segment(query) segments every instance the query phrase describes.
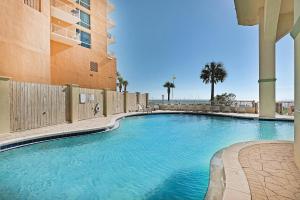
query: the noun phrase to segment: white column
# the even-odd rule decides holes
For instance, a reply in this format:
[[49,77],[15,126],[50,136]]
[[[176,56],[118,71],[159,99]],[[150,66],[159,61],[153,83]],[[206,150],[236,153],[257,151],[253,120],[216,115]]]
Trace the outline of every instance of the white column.
[[272,37],[267,36],[265,30],[265,12],[263,8],[260,11],[259,37],[259,116],[261,117],[274,118],[275,116],[276,101],[275,90],[276,77],[275,72],[275,48],[276,40]]
[[294,87],[294,93],[295,97],[294,101],[295,105],[295,115],[294,113],[295,119],[294,123],[295,127],[294,129],[295,131],[295,141],[294,145],[295,157],[295,161],[299,169],[300,169],[300,32],[300,0],[294,0],[294,20],[295,24],[293,30],[291,34],[294,39],[295,57],[295,69],[294,80],[295,78]]

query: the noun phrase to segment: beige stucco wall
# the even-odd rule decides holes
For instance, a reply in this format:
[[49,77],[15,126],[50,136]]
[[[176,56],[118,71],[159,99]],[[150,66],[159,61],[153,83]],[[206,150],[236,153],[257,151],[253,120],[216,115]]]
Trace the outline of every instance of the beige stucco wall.
[[50,25],[49,27],[50,19],[50,4],[49,0],[42,0],[41,11],[40,12],[24,4],[22,0],[1,0],[0,3],[0,61],[0,76],[6,76],[10,77],[14,80],[25,81],[30,82],[49,83],[50,81]]

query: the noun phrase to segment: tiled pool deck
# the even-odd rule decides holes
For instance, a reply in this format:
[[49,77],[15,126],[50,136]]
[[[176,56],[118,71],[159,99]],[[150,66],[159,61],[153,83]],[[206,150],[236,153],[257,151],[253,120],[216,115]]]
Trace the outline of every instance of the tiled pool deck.
[[255,200],[265,199],[266,200],[276,200],[280,199],[287,200],[291,199],[296,200],[300,200],[300,172],[294,162],[293,153],[293,144],[289,143],[284,143],[272,144],[258,144],[247,147],[241,150],[239,154],[239,160],[244,171],[246,175],[251,193],[252,199]]
[[[282,142],[276,141],[274,142],[251,142],[236,144],[223,150],[222,153],[222,160],[224,168],[225,183],[223,200],[264,200],[285,200],[289,199],[300,200],[300,172],[297,168],[293,160],[293,146],[291,142]],[[124,113],[111,116],[92,119],[73,123],[69,123],[19,132],[0,134],[0,146],[49,136],[55,136],[109,129],[113,127],[118,119],[128,116],[143,114],[145,113]],[[258,118],[257,114],[217,113],[212,113],[216,115],[243,118]],[[165,113],[186,113],[188,112],[166,111],[155,111],[154,114]],[[277,119],[284,120],[293,120],[293,117],[287,116],[276,116]]]

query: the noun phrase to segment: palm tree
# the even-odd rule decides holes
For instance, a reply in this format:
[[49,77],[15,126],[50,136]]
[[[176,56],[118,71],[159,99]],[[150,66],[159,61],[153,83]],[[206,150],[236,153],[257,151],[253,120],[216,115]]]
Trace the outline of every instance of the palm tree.
[[201,72],[200,79],[202,79],[205,84],[211,83],[211,100],[210,98],[211,104],[213,104],[214,98],[214,90],[215,84],[219,83],[217,82],[222,82],[226,79],[227,75],[226,69],[224,67],[222,63],[218,63],[212,62],[210,64],[206,64],[202,70]]
[[171,88],[175,88],[175,85],[172,83],[168,81],[162,86],[166,88],[167,88],[168,100],[169,102],[170,100],[170,94]]
[[117,78],[121,77],[121,75],[117,70],[116,74]]
[[118,82],[117,85],[119,88],[119,92],[122,92],[123,82],[124,82],[123,78],[119,76],[118,78]]
[[128,81],[127,80],[123,80],[124,92],[127,92]]

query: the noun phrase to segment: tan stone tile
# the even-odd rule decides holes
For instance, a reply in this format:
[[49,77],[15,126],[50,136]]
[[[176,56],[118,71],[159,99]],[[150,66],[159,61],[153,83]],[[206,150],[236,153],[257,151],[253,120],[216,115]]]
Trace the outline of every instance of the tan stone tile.
[[284,190],[284,188],[278,185],[277,185],[270,183],[266,183],[266,188],[267,188],[276,193],[277,195],[277,191],[282,190]]
[[270,190],[271,189],[265,188],[266,195],[269,197],[276,196],[277,194]]
[[281,200],[276,196],[270,196],[272,197],[268,197],[268,200]]
[[280,196],[292,199],[296,199],[296,198],[292,192],[285,190],[276,190],[275,193]]
[[267,177],[271,176],[271,174],[265,171],[256,171],[256,173],[262,176]]
[[282,168],[280,162],[278,161],[272,160],[274,161],[265,161],[263,162],[263,166],[264,170],[266,169],[281,170]]
[[259,162],[255,161],[250,161],[250,166],[255,170],[261,170],[259,171],[263,170],[263,164]]
[[287,191],[295,194],[296,193],[300,191],[299,188],[295,187],[292,185],[285,185],[283,186],[286,190]]
[[282,196],[278,195],[280,196],[277,196],[277,199],[280,200],[296,200],[298,199],[293,199]]

